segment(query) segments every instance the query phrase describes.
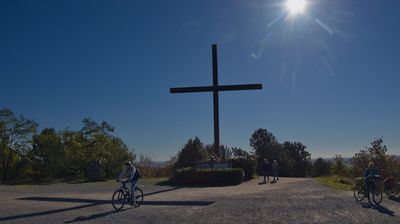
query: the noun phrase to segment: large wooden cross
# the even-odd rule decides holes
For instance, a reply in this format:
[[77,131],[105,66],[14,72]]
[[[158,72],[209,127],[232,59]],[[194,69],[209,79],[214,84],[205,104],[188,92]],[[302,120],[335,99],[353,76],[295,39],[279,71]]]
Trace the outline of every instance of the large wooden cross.
[[224,91],[245,90],[249,90],[262,89],[262,84],[253,84],[231,85],[218,85],[218,75],[217,52],[217,45],[213,43],[212,48],[212,55],[213,77],[213,85],[211,86],[184,87],[176,88],[171,88],[170,91],[172,93],[182,93],[205,92],[213,92],[213,97],[214,119],[214,148],[218,153],[220,143],[219,138],[219,91]]

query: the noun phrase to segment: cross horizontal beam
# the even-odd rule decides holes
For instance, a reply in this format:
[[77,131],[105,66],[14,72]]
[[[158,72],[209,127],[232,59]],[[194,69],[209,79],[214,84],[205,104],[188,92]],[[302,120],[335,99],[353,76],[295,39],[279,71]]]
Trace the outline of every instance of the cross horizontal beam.
[[243,84],[239,85],[221,85],[216,87],[212,86],[206,86],[190,87],[170,88],[170,92],[173,93],[181,93],[200,92],[205,92],[222,91],[226,91],[245,90],[251,90],[262,89],[262,84]]

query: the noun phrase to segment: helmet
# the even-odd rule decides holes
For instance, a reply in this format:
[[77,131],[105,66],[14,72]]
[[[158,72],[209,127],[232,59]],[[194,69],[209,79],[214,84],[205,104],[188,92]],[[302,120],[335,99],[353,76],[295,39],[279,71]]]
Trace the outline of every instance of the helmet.
[[131,166],[133,164],[129,161],[128,160],[125,164],[125,166]]

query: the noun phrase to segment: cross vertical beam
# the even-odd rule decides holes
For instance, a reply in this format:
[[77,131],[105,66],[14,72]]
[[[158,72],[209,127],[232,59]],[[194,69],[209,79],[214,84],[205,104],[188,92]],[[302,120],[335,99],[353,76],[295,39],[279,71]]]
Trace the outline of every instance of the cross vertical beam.
[[219,132],[219,101],[218,80],[218,71],[217,50],[217,45],[213,43],[212,48],[212,55],[213,75],[213,88],[214,86],[213,94],[214,124],[214,148],[215,152],[219,152],[220,139]]

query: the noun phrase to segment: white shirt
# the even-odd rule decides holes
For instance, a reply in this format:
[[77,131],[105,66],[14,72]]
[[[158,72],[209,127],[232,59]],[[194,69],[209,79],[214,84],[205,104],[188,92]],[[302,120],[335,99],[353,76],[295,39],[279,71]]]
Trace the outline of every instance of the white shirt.
[[128,181],[131,182],[134,177],[134,175],[136,171],[135,165],[134,167],[133,165],[127,168],[125,165],[122,171],[119,176],[119,180],[120,179],[126,176],[128,177]]

